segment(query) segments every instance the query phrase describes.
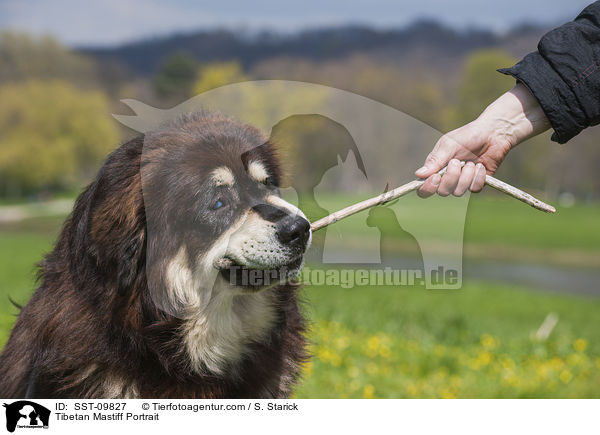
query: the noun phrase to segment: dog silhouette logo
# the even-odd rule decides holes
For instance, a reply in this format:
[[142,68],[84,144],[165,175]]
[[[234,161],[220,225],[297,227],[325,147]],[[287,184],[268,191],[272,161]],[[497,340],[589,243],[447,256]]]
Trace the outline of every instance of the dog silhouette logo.
[[51,411],[43,406],[31,401],[21,400],[23,401],[17,401],[10,404],[4,404],[6,416],[6,427],[9,432],[14,432],[16,428],[48,428]]

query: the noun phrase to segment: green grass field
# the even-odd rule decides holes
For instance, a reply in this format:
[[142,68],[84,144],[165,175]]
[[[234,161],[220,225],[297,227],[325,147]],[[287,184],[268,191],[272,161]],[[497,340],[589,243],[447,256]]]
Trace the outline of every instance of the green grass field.
[[[366,286],[349,289],[326,286],[311,287],[304,290],[306,312],[310,320],[311,360],[304,368],[304,375],[295,397],[600,397],[600,299],[555,294],[508,286],[501,283],[473,282],[466,279],[462,289],[451,291],[429,291],[416,287],[386,287]],[[578,253],[594,258],[600,253],[600,238],[595,225],[600,210],[598,206],[578,206],[563,210],[551,218],[512,200],[478,197],[470,200],[465,231],[465,243],[490,247],[503,246],[516,252],[529,249],[533,252]],[[26,302],[34,287],[35,265],[52,246],[62,218],[42,218],[0,227],[0,348],[5,343],[17,311],[8,301],[8,295],[21,304]],[[550,312],[558,314],[559,322],[546,341],[537,341],[531,337]],[[338,196],[330,208],[334,210],[352,202],[352,198]],[[414,209],[411,197],[398,202],[407,214]],[[356,223],[356,237],[361,237],[362,226]]]
[[[464,398],[535,397],[600,397],[600,301],[566,296],[531,292],[526,289],[487,283],[467,283],[461,290],[436,292],[415,288],[365,287],[350,289],[323,287],[307,289],[308,311],[313,322],[311,332],[313,358],[306,368],[307,375],[296,393],[297,397],[333,398],[338,397],[460,397]],[[555,312],[560,320],[549,338],[541,343],[531,338],[549,312]]]

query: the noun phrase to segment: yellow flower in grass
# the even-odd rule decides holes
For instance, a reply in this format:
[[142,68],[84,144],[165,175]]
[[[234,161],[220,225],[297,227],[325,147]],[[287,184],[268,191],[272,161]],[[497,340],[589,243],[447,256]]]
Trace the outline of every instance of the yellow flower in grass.
[[304,363],[302,367],[303,373],[305,376],[309,376],[312,373],[313,369],[313,362],[311,361],[307,361],[309,362]]
[[469,367],[473,370],[479,370],[479,369],[481,365],[478,360],[479,359],[473,358],[472,357],[469,361]]
[[578,352],[583,352],[587,349],[588,345],[588,341],[582,338],[578,338],[580,339],[576,339],[573,344],[573,348]]
[[506,369],[511,370],[515,368],[515,364],[513,360],[509,357],[504,357],[506,358],[503,358],[501,363],[503,368]]
[[433,376],[442,379],[446,378],[448,375],[448,369],[445,367],[439,367],[433,374]]
[[371,384],[369,384],[365,386],[363,390],[363,398],[367,399],[371,399],[374,397],[375,389]]
[[497,347],[499,342],[496,338],[489,334],[483,334],[480,339],[481,345],[487,349],[494,349]]
[[506,377],[506,381],[510,386],[514,387],[518,387],[521,385],[521,381],[520,380],[517,376],[513,375]]
[[454,399],[456,398],[456,394],[453,392],[447,389],[443,389],[440,393],[440,397],[443,399]]
[[477,357],[477,361],[480,365],[485,366],[489,364],[492,360],[492,356],[489,352],[485,351],[482,352],[481,351]]
[[331,365],[335,367],[339,367],[340,366],[342,362],[342,358],[337,354],[332,354],[330,361]]
[[389,347],[384,345],[379,349],[379,355],[385,359],[386,359],[390,358],[391,354],[391,351]]
[[374,358],[378,355],[377,351],[373,350],[374,349],[367,348],[365,352],[366,355],[370,358]]
[[516,377],[513,369],[505,369],[502,375],[503,382],[510,383],[509,380]]
[[379,369],[377,365],[375,363],[369,362],[366,367],[366,371],[369,375],[373,375],[378,373]]
[[350,342],[350,341],[349,337],[345,336],[342,336],[336,340],[336,345],[337,349],[342,350],[343,350],[349,346]]
[[543,380],[547,378],[551,369],[547,366],[542,364],[537,367],[537,376],[541,379]]
[[413,396],[413,397],[417,395],[418,391],[417,387],[413,384],[411,382],[406,388],[406,393],[407,391],[408,395]]
[[445,354],[446,350],[446,348],[442,345],[436,345],[434,349],[434,355],[437,356],[441,356]]
[[450,378],[450,383],[452,387],[457,388],[462,384],[462,379],[459,377],[461,376],[453,375]]
[[342,361],[341,357],[336,353],[331,350],[331,349],[323,347],[318,350],[316,354],[319,359],[325,363],[328,363],[335,367],[341,366]]
[[582,364],[584,359],[585,355],[583,355],[578,353],[574,353],[567,356],[566,359],[567,364],[572,367],[575,366]]
[[572,373],[568,370],[566,370],[566,369],[562,371],[559,376],[559,379],[565,384],[569,383],[572,379],[573,377]]
[[375,350],[376,350],[379,348],[380,344],[380,339],[376,336],[371,336],[367,341],[367,345],[368,349]]
[[320,348],[317,353],[318,358],[324,362],[328,362],[330,359],[332,355],[331,351],[327,348],[323,347],[324,348]]
[[359,368],[355,366],[352,366],[348,371],[348,376],[352,378],[355,378],[359,376],[360,372]]

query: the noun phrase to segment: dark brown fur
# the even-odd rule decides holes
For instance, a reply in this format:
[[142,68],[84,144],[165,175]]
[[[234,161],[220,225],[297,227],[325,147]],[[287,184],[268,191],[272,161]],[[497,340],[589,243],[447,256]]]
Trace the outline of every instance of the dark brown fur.
[[[144,137],[138,137],[123,145],[108,157],[95,180],[78,198],[54,249],[40,265],[40,286],[20,313],[8,342],[0,357],[0,398],[98,398],[113,394],[115,385],[123,385],[118,395],[128,395],[128,385],[135,385],[140,397],[165,398],[217,398],[286,397],[298,376],[300,363],[305,359],[304,321],[299,311],[295,287],[290,285],[276,289],[278,320],[267,341],[253,343],[235,372],[199,374],[190,369],[180,336],[181,320],[160,310],[148,294],[146,254],[148,232],[140,172]],[[231,159],[237,165],[235,152],[258,145],[261,139],[254,129],[233,122],[223,116],[205,114],[183,119],[158,135],[152,152],[156,161],[174,159],[177,153],[188,152],[184,167],[173,168],[183,177],[192,178],[213,160]],[[157,201],[164,200],[166,209],[175,207],[177,198],[163,198],[166,193],[157,188]],[[264,152],[274,171],[278,167],[269,144]],[[176,246],[165,239],[165,255],[172,254]],[[193,154],[198,143],[205,147],[201,153]]]

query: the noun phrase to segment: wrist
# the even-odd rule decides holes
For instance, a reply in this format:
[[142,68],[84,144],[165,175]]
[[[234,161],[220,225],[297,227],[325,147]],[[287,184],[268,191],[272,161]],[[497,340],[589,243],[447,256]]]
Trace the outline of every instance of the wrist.
[[522,83],[518,83],[515,87],[501,96],[486,108],[476,121],[484,126],[489,135],[494,137],[503,139],[513,147],[521,142],[550,128],[550,124],[537,100]]

